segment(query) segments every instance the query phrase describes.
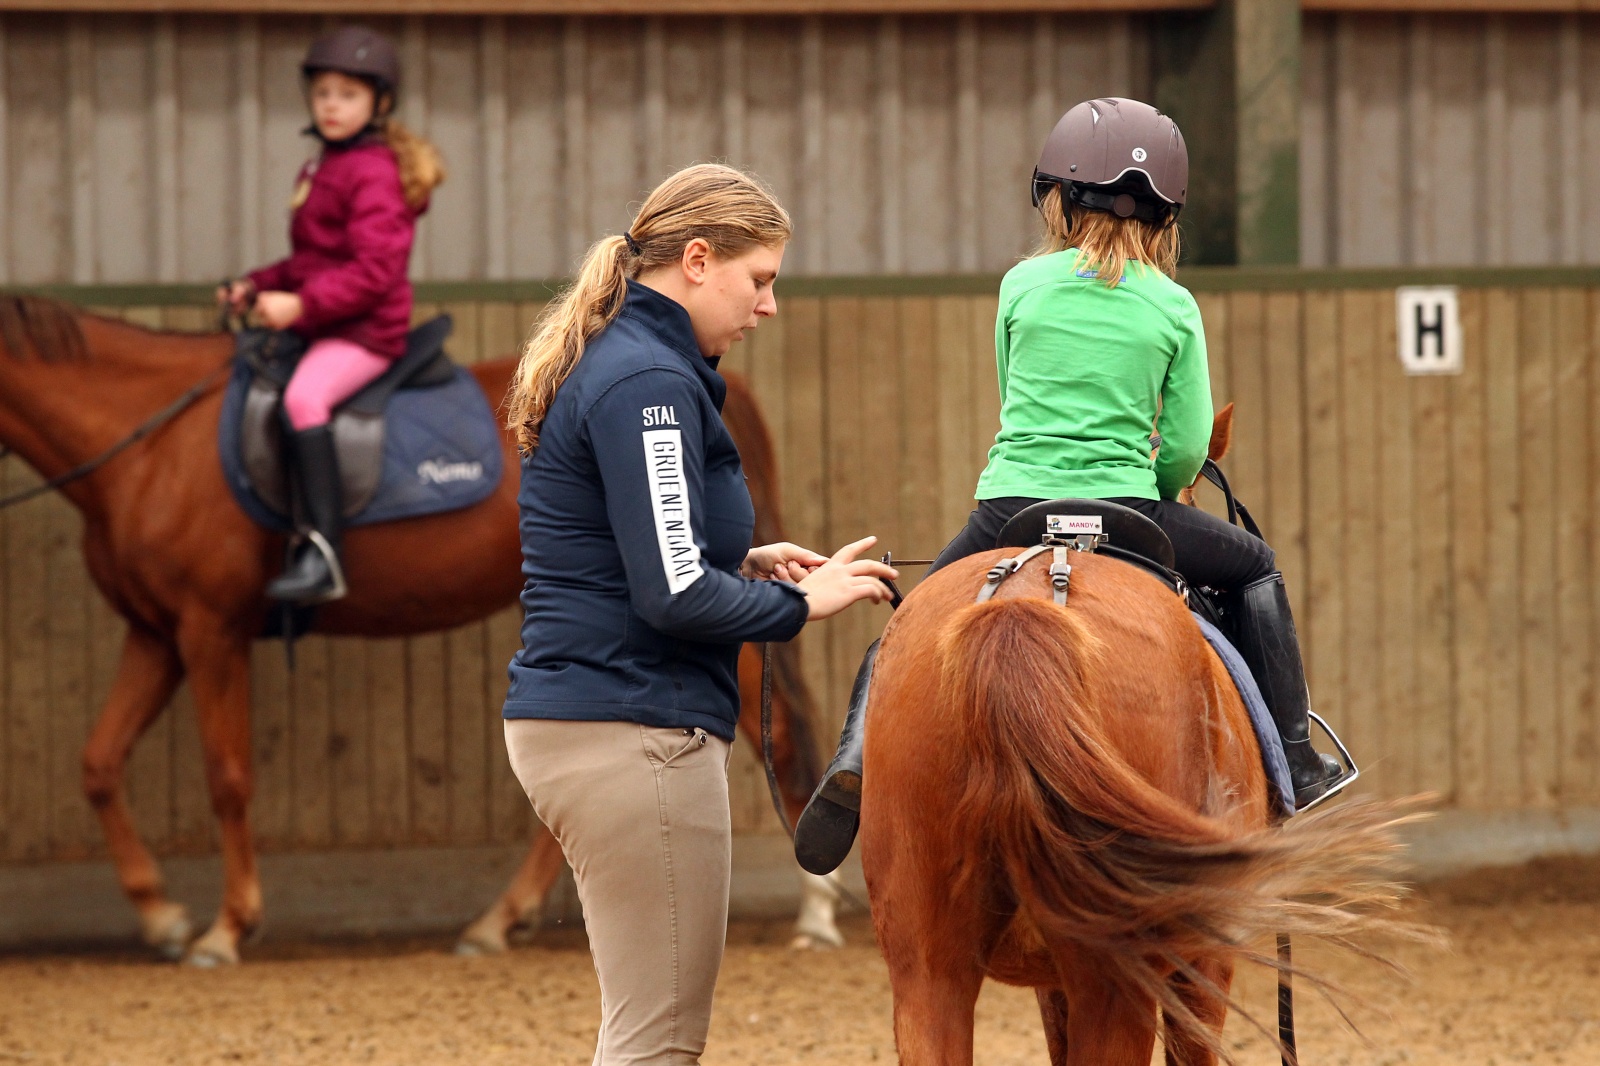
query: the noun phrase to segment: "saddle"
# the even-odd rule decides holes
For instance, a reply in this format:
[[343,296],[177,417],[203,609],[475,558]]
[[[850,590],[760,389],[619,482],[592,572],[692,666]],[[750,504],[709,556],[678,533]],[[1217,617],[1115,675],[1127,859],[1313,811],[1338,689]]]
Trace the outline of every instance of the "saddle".
[[1038,502],[1017,513],[1000,531],[995,547],[1025,549],[1022,554],[1000,562],[991,570],[979,600],[987,599],[1004,579],[1041,553],[1054,550],[1056,561],[1050,570],[1057,603],[1066,603],[1072,569],[1067,559],[1073,550],[1109,556],[1152,573],[1183,599],[1211,647],[1223,663],[1249,713],[1278,811],[1285,816],[1294,812],[1294,790],[1280,736],[1256,682],[1229,636],[1224,601],[1209,590],[1190,586],[1174,568],[1174,550],[1168,536],[1154,522],[1130,508],[1104,500],[1064,499]]
[[[496,420],[475,378],[449,358],[443,346],[453,327],[449,316],[439,316],[410,331],[404,356],[335,411],[331,426],[339,461],[346,524],[356,526],[470,507],[494,493],[503,471],[502,443]],[[238,334],[234,371],[225,395],[219,428],[219,446],[228,487],[243,510],[259,525],[278,532],[291,530],[293,501],[288,485],[282,393],[308,347],[303,339],[289,332],[247,330]]]
[[[353,518],[371,504],[381,477],[386,422],[384,410],[396,390],[448,384],[456,370],[443,347],[454,325],[448,315],[441,315],[409,332],[406,353],[381,376],[363,388],[337,410],[331,424],[340,461],[345,519]],[[273,511],[287,515],[291,508],[284,457],[284,426],[281,410],[282,394],[307,348],[306,341],[293,333],[263,330],[246,330],[239,335],[236,357],[255,372],[246,394],[240,428],[241,460],[257,495]]]

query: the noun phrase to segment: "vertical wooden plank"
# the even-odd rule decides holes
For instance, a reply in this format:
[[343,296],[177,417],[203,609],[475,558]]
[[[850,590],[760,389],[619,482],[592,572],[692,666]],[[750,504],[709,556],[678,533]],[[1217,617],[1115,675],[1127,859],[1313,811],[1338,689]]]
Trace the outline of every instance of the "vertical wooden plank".
[[[939,457],[944,408],[950,399],[940,396],[937,352],[936,297],[911,297],[899,301],[900,336],[899,355],[900,400],[893,417],[901,433],[903,458],[899,482],[901,535],[893,549],[905,558],[933,558],[953,534],[943,523],[941,494],[943,490]],[[902,588],[909,588],[922,576],[922,567],[903,570]]]
[[327,638],[312,636],[296,641],[295,664],[290,677],[290,702],[293,716],[291,733],[293,750],[294,842],[298,848],[325,846],[333,841],[333,786],[329,756],[330,724],[330,664]]
[[1580,288],[1558,290],[1554,297],[1555,425],[1556,454],[1560,455],[1561,486],[1554,495],[1556,612],[1554,622],[1557,643],[1560,727],[1560,802],[1567,806],[1592,802],[1592,773],[1596,759],[1594,650],[1591,599],[1594,575],[1588,554],[1594,529],[1592,508],[1596,473],[1590,388],[1595,345],[1589,313],[1590,295]]
[[480,21],[478,33],[480,85],[479,118],[482,129],[481,154],[483,199],[481,221],[483,230],[484,276],[494,280],[509,277],[510,247],[508,200],[507,138],[508,122],[507,69],[507,38],[506,19],[502,16],[487,16]]
[[581,196],[581,189],[566,193],[562,178],[566,175],[564,118],[566,109],[564,57],[566,53],[561,22],[519,16],[507,23],[506,70],[507,118],[506,141],[508,252],[509,271],[515,277],[553,277],[568,273],[573,265],[567,242],[567,196]]
[[329,689],[328,693],[329,725],[326,754],[332,791],[333,841],[342,845],[357,845],[370,842],[372,833],[371,777],[371,726],[366,642],[352,638],[330,638],[328,642]]
[[229,273],[262,261],[263,206],[261,162],[262,143],[260,86],[261,74],[261,38],[258,15],[248,14],[240,17],[230,30],[234,53],[232,67],[235,79],[232,108],[234,164],[224,170],[234,180],[235,242],[234,254],[228,261]]
[[1270,539],[1297,611],[1303,613],[1305,603],[1306,505],[1304,360],[1302,314],[1302,293],[1273,293],[1265,297],[1263,363],[1265,382],[1263,421],[1266,428],[1267,516]]
[[1464,347],[1463,372],[1449,381],[1450,422],[1451,586],[1453,704],[1454,798],[1462,807],[1489,807],[1491,742],[1487,727],[1495,707],[1490,698],[1489,665],[1492,657],[1499,656],[1503,642],[1491,623],[1489,592],[1490,544],[1499,543],[1492,528],[1493,517],[1488,496],[1490,443],[1487,422],[1487,398],[1490,362],[1505,358],[1486,331],[1488,293],[1484,290],[1463,290],[1460,307]]
[[956,263],[959,271],[970,272],[978,269],[981,245],[980,224],[982,177],[980,146],[979,54],[978,21],[972,14],[963,14],[957,18],[955,61],[956,84],[955,173],[956,206],[953,237],[957,250]]
[[971,368],[973,415],[972,431],[973,435],[966,463],[968,486],[964,497],[971,500],[979,476],[987,461],[987,456],[999,430],[1001,405],[995,344],[995,325],[998,309],[998,300],[996,296],[967,297],[969,305],[966,360]]
[[1488,785],[1484,796],[1490,807],[1509,808],[1522,803],[1520,667],[1524,649],[1515,632],[1519,611],[1520,577],[1516,560],[1523,539],[1520,444],[1523,429],[1520,416],[1520,354],[1516,292],[1503,289],[1485,289],[1485,357],[1487,364],[1486,426],[1488,447],[1485,494],[1490,545],[1486,575],[1492,645],[1488,677],[1486,767]]
[[[1348,744],[1370,762],[1383,756],[1377,681],[1371,670],[1379,661],[1379,576],[1380,556],[1378,510],[1381,481],[1377,426],[1378,320],[1386,309],[1387,292],[1347,291],[1340,294],[1341,381],[1344,526],[1343,562],[1344,652],[1347,670],[1341,719],[1349,724]],[[1386,793],[1393,793],[1392,768],[1379,764],[1374,784]]]
[[[1237,495],[1265,515],[1272,514],[1272,502],[1268,495],[1267,456],[1273,444],[1268,437],[1270,422],[1264,369],[1266,340],[1265,303],[1262,293],[1234,292],[1228,298],[1229,311],[1226,322],[1228,340],[1226,360],[1228,369],[1229,398],[1236,404],[1232,453],[1229,457],[1229,479]],[[1275,531],[1267,531],[1270,540]]]
[[[12,858],[25,861],[49,858],[52,798],[51,779],[40,770],[50,765],[51,725],[48,622],[50,611],[47,572],[39,561],[47,557],[50,534],[50,515],[36,505],[10,511],[7,517],[7,556],[4,562],[6,615],[0,622],[4,626],[7,656],[6,701],[8,765],[1,785],[6,791],[7,828]],[[38,484],[38,477],[13,460],[7,487],[14,490]]]
[[[11,177],[10,130],[12,99],[9,87],[9,23],[0,20],[0,217],[0,244],[0,284],[11,284],[13,247],[11,213]],[[4,756],[0,755],[0,766]]]
[[7,180],[9,196],[5,204],[12,246],[8,280],[14,283],[53,281],[73,277],[72,245],[74,196],[69,195],[71,164],[68,153],[72,134],[67,52],[58,22],[51,20],[7,21],[6,40],[6,93],[9,170]]
[[825,155],[826,143],[825,53],[822,20],[814,15],[803,19],[800,38],[798,110],[800,115],[799,130],[800,149],[798,162],[799,190],[796,218],[797,244],[803,253],[800,266],[809,274],[827,273],[829,261],[826,186],[828,161]]
[[[405,90],[396,115],[417,132],[433,140],[439,135],[433,128],[432,116],[433,94],[435,86],[428,22],[420,15],[408,15],[401,20],[398,44],[403,68],[406,73]],[[419,222],[414,239],[411,263],[413,273],[421,277],[432,277],[434,265],[434,230],[439,227],[438,207],[434,206]],[[448,92],[451,87],[447,81],[442,87]],[[443,243],[453,244],[456,234],[451,233],[452,240]],[[449,146],[442,146],[447,154]]]
[[67,151],[70,198],[71,280],[82,285],[98,279],[95,245],[96,228],[95,207],[96,135],[94,82],[95,78],[96,51],[90,23],[87,15],[70,15],[67,24],[66,72],[67,78]]
[[410,843],[442,843],[449,839],[450,816],[449,803],[445,638],[439,634],[431,634],[406,639],[407,695],[407,730],[410,758]]
[[998,16],[978,20],[978,148],[982,169],[977,269],[998,272],[1009,268],[1036,238],[1039,231],[1038,215],[1024,194],[1000,195],[1002,189],[1027,189],[1039,148],[1047,131],[1030,130],[1027,121],[1031,91],[1030,72],[1032,19]]
[[[863,356],[869,349],[863,344],[864,304],[860,298],[839,296],[827,298],[823,312],[827,454],[828,543],[838,546],[867,533],[867,465],[870,460],[859,431],[862,423]],[[828,736],[837,732],[848,697],[848,688],[866,644],[860,612],[848,612],[824,623],[831,666],[831,688],[821,695]]]
[[151,75],[150,119],[154,164],[151,186],[154,202],[153,220],[155,277],[162,282],[176,282],[179,277],[179,219],[180,209],[179,162],[180,150],[177,34],[173,16],[163,13],[155,16],[152,24],[149,60]]
[[[1343,546],[1346,539],[1342,447],[1340,301],[1336,292],[1310,291],[1303,295],[1303,347],[1306,367],[1307,577],[1304,588],[1307,633],[1303,646],[1314,705],[1342,734],[1348,726],[1345,693]],[[1358,752],[1358,760],[1370,756]]]
[[391,639],[365,642],[365,651],[369,768],[368,790],[370,818],[367,840],[375,844],[398,844],[407,841],[410,832],[406,738],[406,686],[405,647],[403,641]]
[[904,269],[900,189],[904,166],[902,151],[903,120],[901,19],[894,15],[883,15],[878,22],[876,69],[876,124],[877,128],[879,253],[877,267],[881,273],[898,274]]
[[1554,354],[1554,294],[1546,288],[1531,288],[1519,293],[1518,328],[1521,357],[1518,406],[1521,429],[1518,440],[1521,533],[1513,559],[1520,569],[1519,592],[1520,624],[1517,629],[1522,653],[1521,714],[1522,803],[1546,807],[1558,802],[1560,767],[1560,715],[1555,652],[1559,640],[1556,628],[1556,466],[1551,457],[1565,452],[1565,443],[1555,439]]
[[966,299],[954,296],[936,298],[934,306],[935,331],[934,352],[936,360],[941,432],[937,448],[942,526],[946,542],[962,528],[973,505],[973,494],[978,471],[972,467],[970,442],[976,434],[971,395],[984,379],[972,358],[967,342],[972,330],[972,307]]
[[504,743],[501,713],[508,685],[508,664],[521,645],[522,610],[520,604],[497,613],[488,620],[486,631],[485,682],[489,703],[485,718],[490,774],[489,834],[493,841],[509,843],[526,839],[531,825],[532,809],[512,771]]
[[64,497],[54,494],[26,506],[36,510],[43,529],[43,553],[30,562],[43,570],[46,610],[43,617],[44,676],[48,734],[48,761],[32,769],[33,786],[48,796],[50,811],[49,856],[59,859],[83,857],[98,834],[89,807],[80,790],[82,750],[92,721],[88,690],[89,654],[92,644],[88,613],[91,590],[79,547],[82,534],[81,518]]
[[1416,651],[1414,730],[1416,735],[1413,788],[1437,793],[1448,801],[1454,799],[1454,748],[1455,680],[1452,669],[1452,643],[1456,632],[1452,597],[1452,525],[1451,474],[1460,459],[1451,440],[1451,380],[1436,376],[1422,376],[1409,381],[1412,391],[1413,500],[1416,573],[1413,628]]
[[1396,795],[1414,791],[1418,723],[1415,695],[1417,541],[1414,514],[1412,381],[1407,380],[1394,354],[1397,350],[1394,314],[1377,318],[1375,356],[1379,483],[1373,487],[1380,505],[1378,516],[1378,652],[1378,699],[1374,733],[1383,762],[1382,779],[1386,791]]
[[252,648],[251,663],[252,697],[252,750],[256,787],[251,813],[252,826],[263,849],[283,850],[292,845],[294,825],[292,722],[289,700],[290,682],[283,646],[278,641],[257,641]]
[[[483,115],[486,102],[480,81],[481,36],[473,19],[437,19],[426,22],[426,71],[424,81],[427,110],[426,131],[449,163],[451,181],[455,183],[455,195],[443,194],[433,199],[424,223],[431,231],[424,239],[419,229],[420,250],[415,261],[423,268],[425,277],[459,279],[484,277],[486,266],[485,196],[494,184],[486,173]],[[409,83],[404,94],[407,110],[411,109],[413,89]],[[407,71],[408,82],[418,69],[414,67]]]
[[720,64],[724,82],[721,97],[721,155],[733,165],[742,168],[752,166],[747,157],[746,123],[747,95],[745,49],[745,21],[737,16],[723,18],[720,29]]
[[[900,143],[901,172],[895,187],[908,205],[914,205],[913,218],[955,219],[958,211],[955,23],[943,20],[906,20],[901,32],[901,118],[904,130]],[[905,268],[912,273],[953,272],[958,266],[959,247],[947,225],[932,226],[917,223],[900,226]]]

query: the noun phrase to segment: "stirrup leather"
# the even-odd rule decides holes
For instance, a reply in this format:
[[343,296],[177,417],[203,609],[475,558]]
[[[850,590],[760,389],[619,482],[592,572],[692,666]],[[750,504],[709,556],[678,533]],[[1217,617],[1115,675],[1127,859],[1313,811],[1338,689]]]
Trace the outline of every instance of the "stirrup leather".
[[1293,814],[1298,815],[1311,810],[1324,803],[1345,790],[1359,779],[1361,772],[1345,744],[1322,717],[1314,711],[1307,710],[1307,716],[1309,721],[1314,723],[1332,743],[1336,750],[1344,771],[1325,791],[1302,807],[1297,808]]

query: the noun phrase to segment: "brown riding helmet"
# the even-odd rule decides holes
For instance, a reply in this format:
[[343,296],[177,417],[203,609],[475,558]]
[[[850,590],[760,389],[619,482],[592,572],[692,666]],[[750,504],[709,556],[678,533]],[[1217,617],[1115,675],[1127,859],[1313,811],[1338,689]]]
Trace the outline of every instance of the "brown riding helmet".
[[1065,199],[1092,209],[1163,224],[1178,214],[1187,199],[1188,157],[1183,137],[1174,121],[1150,105],[1126,98],[1101,98],[1077,104],[1060,119],[1045,142],[1032,179],[1032,202],[1038,208],[1051,184],[1062,186]]
[[397,94],[400,83],[400,63],[396,47],[387,37],[363,26],[345,26],[317,38],[309,48],[301,66],[302,73],[309,78],[322,71],[334,71],[372,82],[379,93]]

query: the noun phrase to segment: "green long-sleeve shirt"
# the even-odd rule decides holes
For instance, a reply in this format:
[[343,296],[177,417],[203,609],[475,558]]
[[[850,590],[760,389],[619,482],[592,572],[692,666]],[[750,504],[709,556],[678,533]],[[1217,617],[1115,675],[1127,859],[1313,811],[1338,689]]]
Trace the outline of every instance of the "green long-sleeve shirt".
[[[1199,309],[1190,292],[1153,268],[1130,262],[1121,282],[1114,289],[1080,266],[1076,249],[1026,259],[1005,275],[995,330],[1002,423],[977,486],[976,498],[1173,498],[1197,476],[1209,443],[1212,409],[1205,343]],[[1162,444],[1153,462],[1149,442],[1158,412]]]

